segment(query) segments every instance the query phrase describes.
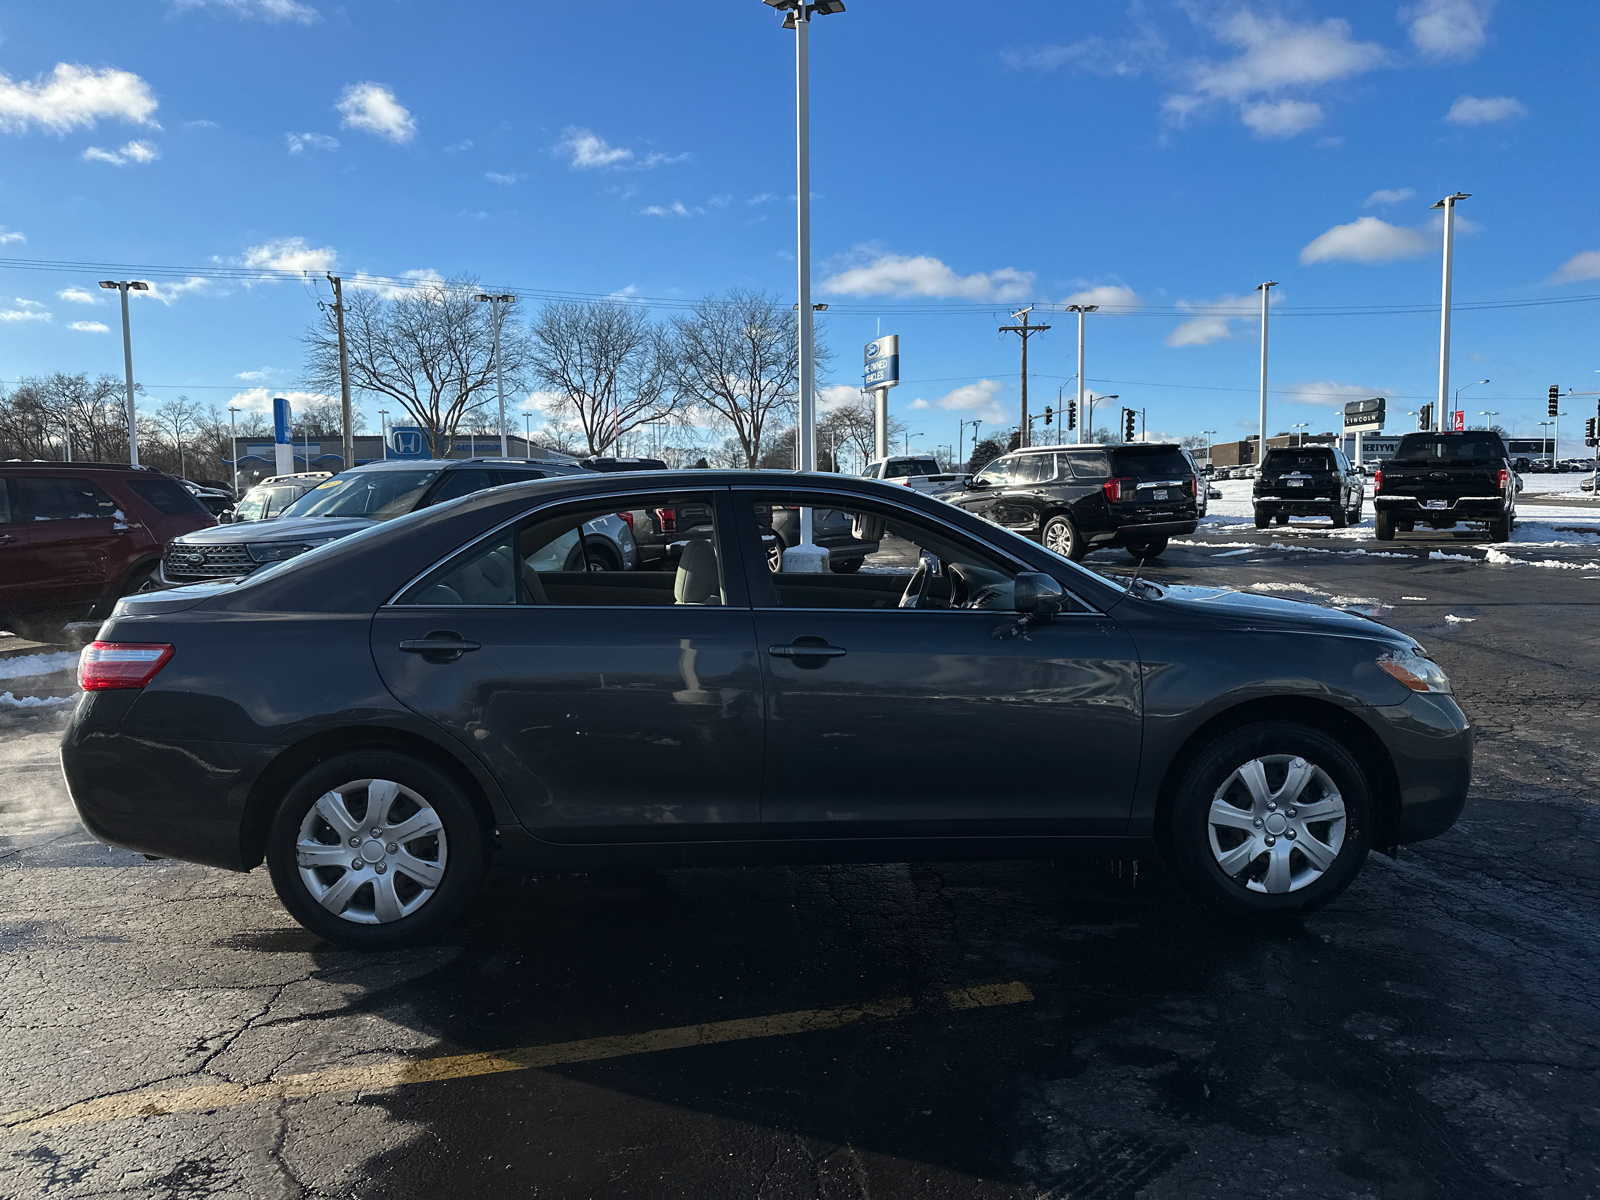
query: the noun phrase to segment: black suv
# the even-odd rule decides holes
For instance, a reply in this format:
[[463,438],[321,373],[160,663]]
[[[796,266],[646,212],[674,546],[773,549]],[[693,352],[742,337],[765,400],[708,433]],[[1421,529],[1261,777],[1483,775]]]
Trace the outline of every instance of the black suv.
[[1197,475],[1181,447],[1171,444],[1125,444],[1024,448],[991,462],[944,499],[967,510],[1045,545],[1048,549],[1076,561],[1093,549],[1124,548],[1137,560],[1162,555],[1171,536],[1192,533],[1198,524]]
[[1501,436],[1492,430],[1415,433],[1403,435],[1395,452],[1376,472],[1374,489],[1375,531],[1378,540],[1392,540],[1396,531],[1410,532],[1420,524],[1440,530],[1454,528],[1458,522],[1483,523],[1492,542],[1508,541],[1516,518],[1516,497],[1522,486]]
[[1292,516],[1328,516],[1336,529],[1360,522],[1364,498],[1364,477],[1339,448],[1326,446],[1304,446],[1292,448],[1269,449],[1253,489],[1255,527],[1262,530],[1274,519],[1282,526]]

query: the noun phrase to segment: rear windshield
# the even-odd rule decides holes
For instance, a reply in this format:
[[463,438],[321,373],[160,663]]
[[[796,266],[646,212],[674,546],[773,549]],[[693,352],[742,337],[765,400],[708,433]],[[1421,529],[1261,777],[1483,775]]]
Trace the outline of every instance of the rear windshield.
[[896,478],[934,475],[940,473],[939,466],[933,458],[891,461],[886,464],[885,478]]
[[1269,450],[1264,465],[1264,470],[1285,472],[1296,471],[1328,471],[1334,469],[1334,459],[1331,451]]
[[1125,446],[1113,448],[1110,452],[1116,475],[1143,478],[1174,478],[1192,474],[1193,470],[1179,448],[1171,446]]
[[282,515],[288,517],[366,517],[381,521],[388,520],[413,510],[425,489],[439,472],[435,469],[352,472],[331,478],[320,484],[284,510]]
[[1480,432],[1449,435],[1429,434],[1407,434],[1402,438],[1392,460],[1400,462],[1414,461],[1463,460],[1492,461],[1506,457],[1504,444],[1499,435],[1492,432]]
[[197,498],[180,484],[168,479],[153,478],[149,479],[131,479],[126,481],[128,488],[142,500],[164,515],[192,515],[197,512],[209,514]]

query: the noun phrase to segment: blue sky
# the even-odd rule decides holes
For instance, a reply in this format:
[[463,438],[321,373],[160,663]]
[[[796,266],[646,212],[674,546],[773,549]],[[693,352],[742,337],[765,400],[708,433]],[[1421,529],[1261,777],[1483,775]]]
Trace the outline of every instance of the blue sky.
[[[829,384],[854,389],[863,341],[900,333],[903,383],[890,397],[923,448],[956,442],[958,418],[1016,422],[1017,340],[996,332],[1010,308],[1087,299],[1108,309],[1089,318],[1088,386],[1145,410],[1150,431],[1240,436],[1255,425],[1258,344],[1252,319],[1226,316],[1263,278],[1281,281],[1272,329],[1272,428],[1333,428],[1344,396],[1388,394],[1400,415],[1436,390],[1437,311],[1334,315],[1319,310],[1438,304],[1439,239],[1428,204],[1462,190],[1455,296],[1462,305],[1600,296],[1600,234],[1593,205],[1595,84],[1572,49],[1600,44],[1600,6],[1473,0],[1281,3],[850,0],[848,12],[813,25],[813,273],[835,359]],[[299,336],[329,292],[320,274],[474,273],[494,285],[681,301],[739,284],[794,295],[793,39],[759,0],[708,0],[699,4],[323,3],[319,0],[75,0],[74,4],[0,3],[0,259],[310,269],[308,283],[169,278],[134,306],[136,372],[154,402],[177,395],[258,406],[299,380]],[[1596,301],[1457,311],[1453,381],[1492,380],[1462,397],[1472,422],[1487,408],[1518,432],[1535,432],[1546,387],[1600,388]],[[121,372],[118,314],[94,284],[105,271],[29,271],[0,262],[0,379],[56,370]],[[1031,349],[1033,408],[1051,401],[1075,368],[1075,318],[1055,313]],[[1575,433],[1589,402],[1570,401]]]

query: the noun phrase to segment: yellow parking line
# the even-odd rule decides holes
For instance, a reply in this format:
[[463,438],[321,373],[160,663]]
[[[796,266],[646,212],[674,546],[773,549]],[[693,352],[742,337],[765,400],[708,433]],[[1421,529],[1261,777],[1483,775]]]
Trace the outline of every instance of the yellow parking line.
[[[342,1067],[282,1077],[258,1084],[219,1084],[182,1088],[148,1088],[86,1101],[53,1111],[45,1109],[18,1110],[0,1114],[0,1128],[15,1132],[35,1132],[132,1118],[237,1107],[256,1103],[340,1093],[359,1093],[409,1085],[563,1065],[682,1048],[805,1033],[837,1028],[864,1021],[907,1016],[916,1006],[911,998],[897,998],[865,1004],[807,1010],[560,1043],[522,1047],[493,1053],[477,1053],[365,1066]],[[956,1010],[1008,1005],[1035,999],[1026,984],[1017,981],[952,990],[943,994],[947,1005]]]

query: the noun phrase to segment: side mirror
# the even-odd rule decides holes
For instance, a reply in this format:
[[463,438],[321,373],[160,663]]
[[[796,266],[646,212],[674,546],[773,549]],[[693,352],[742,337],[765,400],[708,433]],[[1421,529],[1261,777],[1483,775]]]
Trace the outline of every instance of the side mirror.
[[1024,571],[1016,576],[1013,586],[1014,610],[1020,613],[1040,619],[1047,619],[1061,611],[1065,601],[1064,593],[1059,584],[1053,577],[1042,572]]
[[880,516],[858,512],[852,519],[852,535],[855,540],[865,542],[881,542],[885,535],[885,519]]
[[970,474],[963,477],[963,487],[967,489],[982,488],[989,486],[987,482]]

